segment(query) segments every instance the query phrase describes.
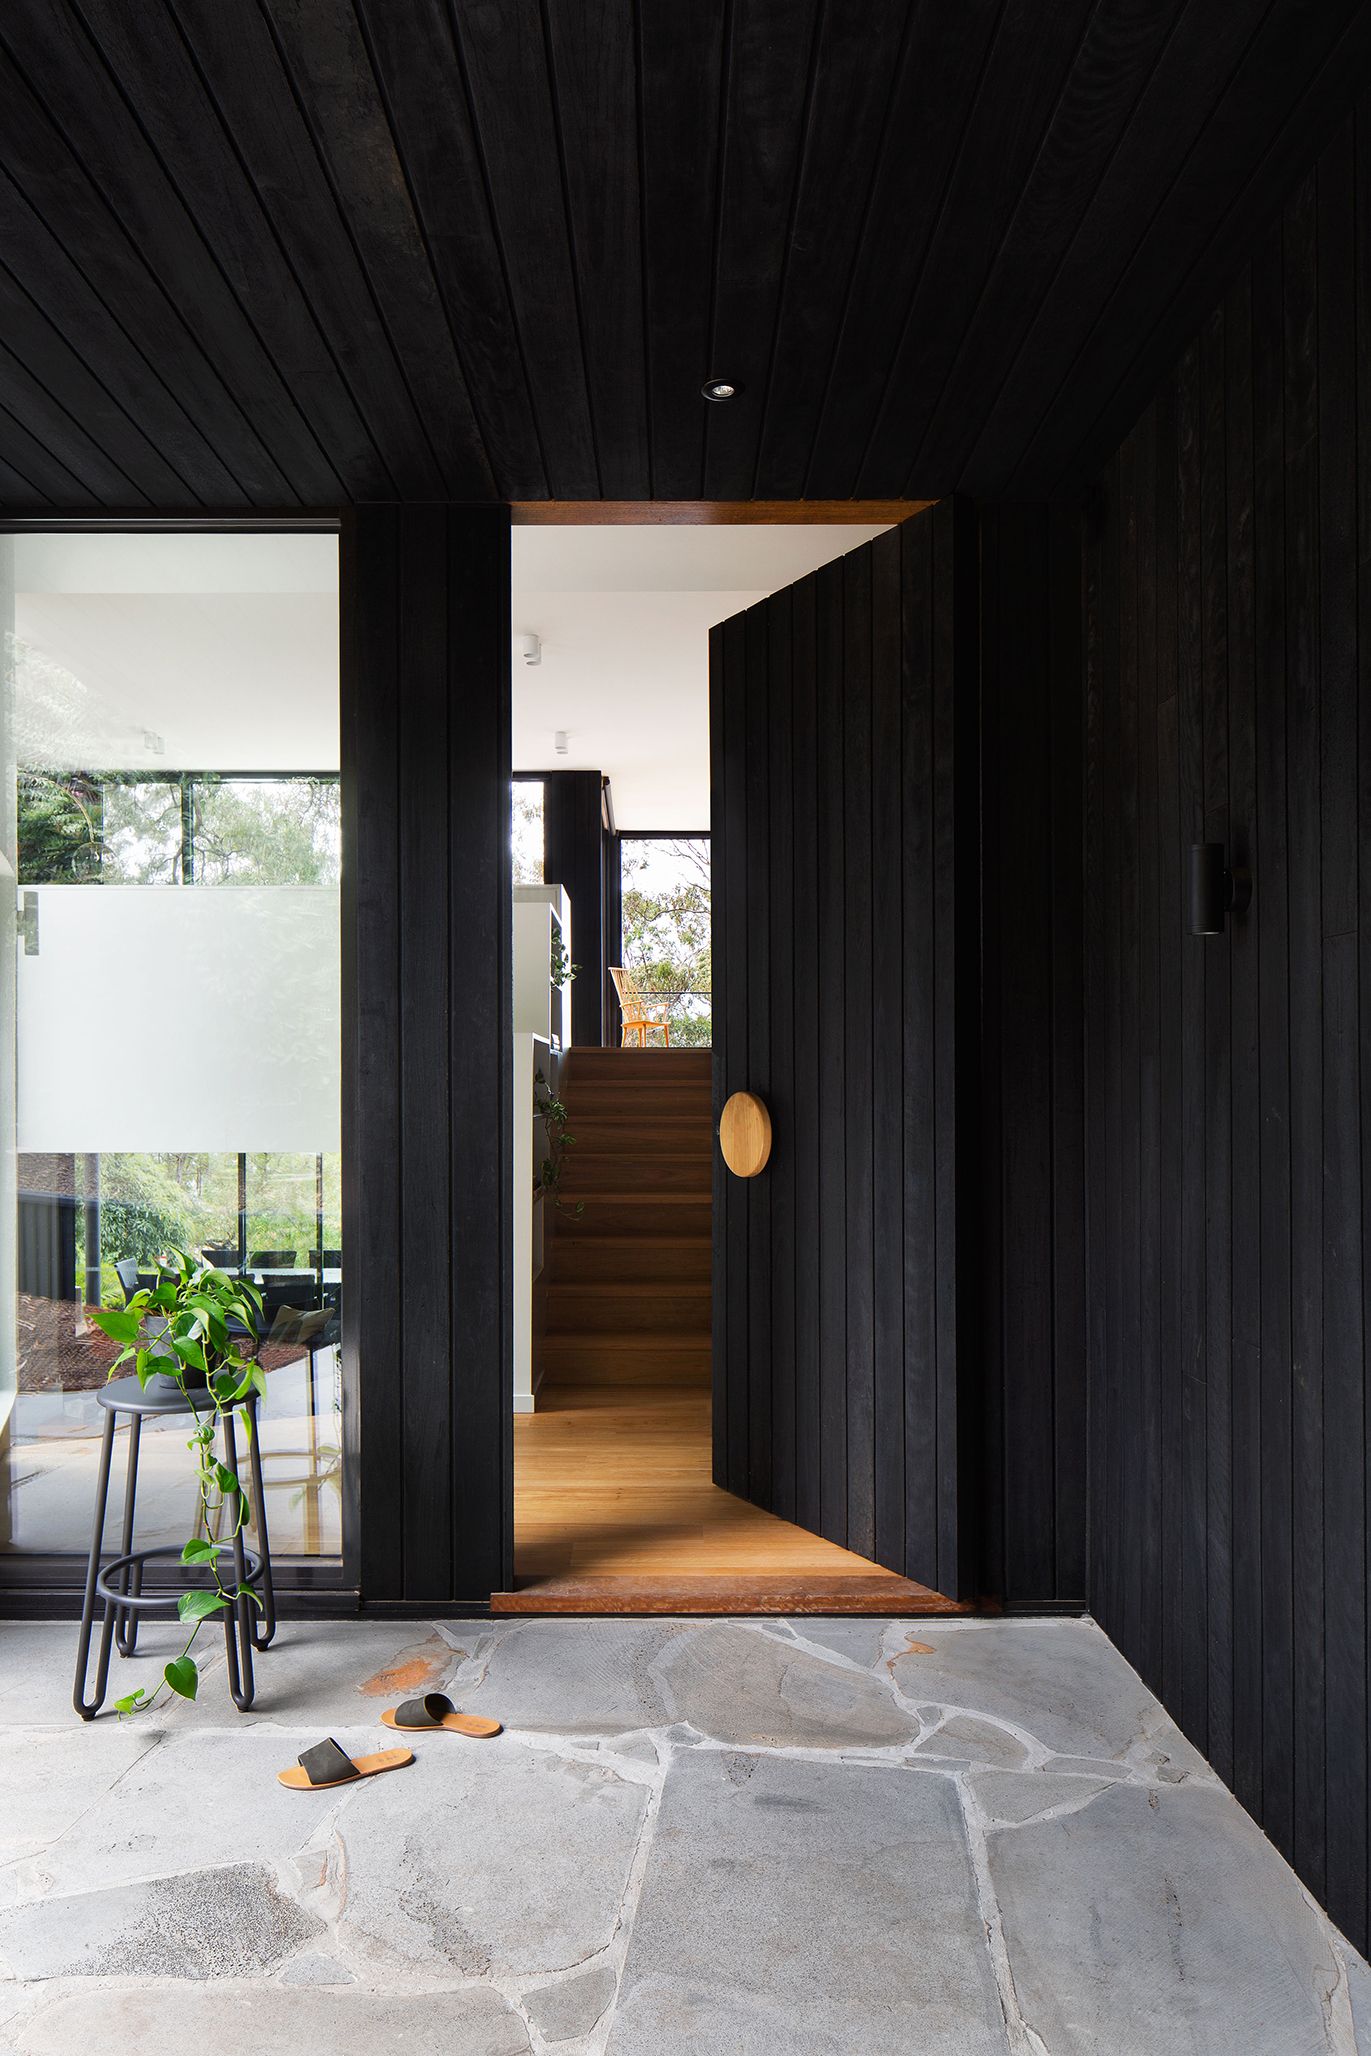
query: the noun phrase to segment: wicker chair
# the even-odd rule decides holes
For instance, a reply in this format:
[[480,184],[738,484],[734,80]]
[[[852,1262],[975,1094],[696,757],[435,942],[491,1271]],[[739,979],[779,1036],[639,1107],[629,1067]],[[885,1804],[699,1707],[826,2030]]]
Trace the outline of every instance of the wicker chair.
[[622,1013],[622,1041],[625,1047],[633,1036],[640,1047],[647,1048],[648,1030],[660,1030],[665,1046],[670,1047],[670,1027],[667,1018],[654,1018],[648,1011],[649,1003],[639,992],[632,974],[623,967],[609,967]]

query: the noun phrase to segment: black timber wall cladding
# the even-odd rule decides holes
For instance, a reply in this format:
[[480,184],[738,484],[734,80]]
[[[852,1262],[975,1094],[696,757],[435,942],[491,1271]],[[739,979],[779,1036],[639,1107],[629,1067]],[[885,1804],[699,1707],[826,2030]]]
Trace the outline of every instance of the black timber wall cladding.
[[958,1373],[974,1357],[975,1123],[976,835],[975,525],[971,509],[947,503],[838,560],[711,632],[716,1109],[737,1088],[757,1090],[773,1110],[774,1152],[765,1175],[744,1183],[715,1168],[715,1478],[729,1489],[950,1595],[976,1589],[975,1523],[967,1517],[970,1381]]
[[574,1046],[598,1046],[603,1042],[604,844],[600,772],[593,769],[544,773],[544,878],[565,888],[570,902],[572,957],[581,969],[571,988],[571,1041]]
[[[1088,1184],[1092,1606],[1099,1619],[1359,1948],[1368,1946],[1367,1265],[1362,1195],[1371,1130],[1371,732],[1364,681],[1371,641],[1371,280],[1364,224],[1371,219],[1371,109],[1342,125],[1109,466],[1086,554]],[[1185,933],[1186,847],[1216,839],[1255,874],[1252,908],[1211,940]]]
[[1082,1025],[1082,733],[1080,524],[1074,512],[1038,505],[999,505],[979,509],[982,877],[980,1324],[984,1363],[982,1543],[986,1590],[1017,1606],[1084,1606],[1086,1592],[1084,1068]]
[[361,507],[344,525],[342,677],[344,806],[353,860],[345,882],[344,939],[357,1002],[348,1015],[344,1123],[344,1236],[361,1284],[344,1309],[360,1382],[360,1572],[363,1601],[478,1602],[509,1585],[510,1401],[510,757],[509,516],[506,508]]

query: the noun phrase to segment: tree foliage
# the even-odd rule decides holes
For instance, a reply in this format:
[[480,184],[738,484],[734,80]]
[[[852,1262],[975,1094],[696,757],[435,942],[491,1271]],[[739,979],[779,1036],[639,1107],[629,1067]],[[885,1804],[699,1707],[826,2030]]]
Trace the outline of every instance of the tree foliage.
[[100,784],[82,772],[61,773],[22,767],[17,776],[17,849],[19,882],[26,884],[98,882],[104,855]]
[[[215,775],[127,777],[23,767],[17,781],[19,879],[23,884],[80,883],[302,886],[337,884],[340,871],[340,789],[335,777],[225,780]],[[193,854],[187,879],[186,825],[189,814]]]
[[711,896],[709,843],[701,838],[684,838],[636,843],[626,837],[622,852],[622,925],[624,961],[642,992],[664,1007],[669,1018],[673,1045],[708,1045],[711,1039]]
[[340,793],[337,779],[300,778],[275,781],[197,780],[195,785],[194,878],[195,884],[326,885],[338,882],[340,850]]

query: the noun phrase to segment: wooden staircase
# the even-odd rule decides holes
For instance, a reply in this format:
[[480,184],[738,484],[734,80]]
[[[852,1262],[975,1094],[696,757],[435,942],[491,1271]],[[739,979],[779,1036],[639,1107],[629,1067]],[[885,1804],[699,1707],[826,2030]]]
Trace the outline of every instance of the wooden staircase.
[[581,1217],[560,1212],[552,1242],[541,1347],[545,1383],[707,1386],[710,1382],[712,1125],[709,1051],[574,1049],[565,1060],[561,1089],[575,1143],[567,1152],[561,1190],[568,1204],[583,1203]]

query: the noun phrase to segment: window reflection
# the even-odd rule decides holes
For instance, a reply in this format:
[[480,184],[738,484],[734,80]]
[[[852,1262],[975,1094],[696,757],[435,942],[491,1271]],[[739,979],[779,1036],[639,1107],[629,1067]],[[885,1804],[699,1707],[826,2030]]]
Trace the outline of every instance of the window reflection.
[[[91,1304],[120,1305],[167,1246],[189,1247],[258,1279],[265,1301],[263,1449],[275,1554],[336,1557],[341,1547],[340,1327],[342,1292],[338,899],[342,830],[337,762],[337,550],[333,536],[118,536],[24,536],[0,541],[0,618],[5,630],[2,893],[13,977],[0,989],[0,1096],[10,1103],[9,1150],[0,1169],[0,1549],[31,1554],[85,1553],[102,1416],[95,1399],[116,1352],[86,1316]],[[183,1540],[194,1491],[181,1420],[145,1428],[139,1499],[139,1543]]]

